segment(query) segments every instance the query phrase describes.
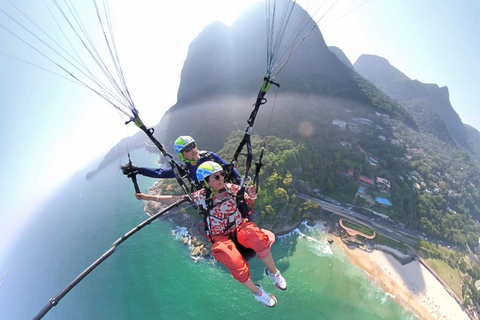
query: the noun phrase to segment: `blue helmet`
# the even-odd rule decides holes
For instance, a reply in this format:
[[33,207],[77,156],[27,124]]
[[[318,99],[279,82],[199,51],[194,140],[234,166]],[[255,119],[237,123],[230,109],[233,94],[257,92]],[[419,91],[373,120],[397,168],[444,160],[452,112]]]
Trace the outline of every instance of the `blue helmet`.
[[174,145],[175,152],[176,152],[181,160],[185,162],[188,162],[188,160],[184,158],[182,153],[183,149],[189,145],[194,144],[196,145],[196,143],[194,139],[190,136],[180,136],[175,140]]
[[196,173],[196,175],[198,182],[200,182],[204,181],[207,177],[217,172],[223,171],[223,169],[221,165],[215,162],[211,161],[206,161],[198,166]]

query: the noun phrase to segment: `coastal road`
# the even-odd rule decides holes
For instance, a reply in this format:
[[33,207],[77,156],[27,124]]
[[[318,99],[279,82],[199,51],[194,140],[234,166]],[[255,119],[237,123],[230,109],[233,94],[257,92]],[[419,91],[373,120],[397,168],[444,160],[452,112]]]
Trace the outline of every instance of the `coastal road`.
[[402,230],[398,230],[397,225],[393,222],[386,219],[379,218],[375,219],[371,218],[340,205],[299,193],[298,197],[307,201],[311,201],[319,204],[322,208],[324,210],[365,225],[373,229],[380,234],[409,245],[415,247],[420,238],[417,232],[402,228]]
[[[368,226],[369,227],[374,229],[377,233],[395,240],[409,245],[411,249],[416,248],[417,242],[418,240],[422,239],[421,235],[415,231],[402,228],[399,231],[397,227],[399,225],[385,219],[378,219],[375,221],[370,221],[373,219],[366,216],[336,204],[323,200],[311,197],[307,195],[299,193],[298,196],[305,200],[314,202],[320,205],[323,210],[333,213],[342,217],[350,219]],[[452,297],[456,300],[459,305],[463,305],[463,299],[461,299],[435,271],[431,266],[422,259],[419,258],[420,263],[428,269],[432,274],[443,286]]]

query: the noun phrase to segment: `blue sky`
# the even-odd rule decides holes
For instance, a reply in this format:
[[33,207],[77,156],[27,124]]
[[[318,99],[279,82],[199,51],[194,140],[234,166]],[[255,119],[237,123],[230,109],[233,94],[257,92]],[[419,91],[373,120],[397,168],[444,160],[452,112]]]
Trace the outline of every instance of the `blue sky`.
[[[0,108],[4,119],[0,128],[2,155],[0,159],[0,172],[2,179],[0,194],[0,253],[36,209],[63,182],[95,159],[100,157],[121,139],[136,132],[135,127],[123,125],[123,120],[111,106],[88,90],[62,78],[6,56],[7,54],[56,70],[31,49],[0,28],[0,84]],[[455,1],[415,0],[337,0],[328,0],[324,8],[336,3],[318,24],[328,45],[334,45],[343,50],[352,63],[362,54],[373,54],[381,56],[412,79],[449,87],[451,102],[463,122],[480,129],[480,113],[476,110],[477,100],[476,93],[480,91],[479,71],[480,27],[475,21],[480,11],[480,4],[473,0]],[[110,4],[117,45],[129,89],[145,123],[149,126],[155,125],[167,109],[175,104],[182,66],[187,54],[189,44],[205,25],[217,19],[230,25],[247,4],[259,1],[205,0],[187,0],[169,1],[137,0]],[[54,27],[40,0],[14,0],[15,5],[48,30]],[[75,4],[89,5],[76,7],[91,13],[91,2],[75,0]],[[0,8],[8,12],[14,12],[8,0],[0,0]],[[10,28],[12,24],[0,11],[0,24]],[[308,1],[299,1],[305,8],[309,8]]]

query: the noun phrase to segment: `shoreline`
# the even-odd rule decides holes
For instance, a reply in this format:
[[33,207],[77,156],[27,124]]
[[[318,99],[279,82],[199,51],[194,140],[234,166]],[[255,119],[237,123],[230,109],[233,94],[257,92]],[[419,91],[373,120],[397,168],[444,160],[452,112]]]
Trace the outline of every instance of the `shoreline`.
[[[332,239],[336,246],[342,250],[351,263],[362,269],[372,282],[379,287],[407,310],[414,313],[417,317],[423,320],[467,320],[471,319],[458,303],[447,291],[439,280],[424,266],[417,259],[405,264],[400,263],[394,256],[378,249],[365,250],[355,245],[351,248],[337,235],[326,228],[325,231],[328,237]],[[192,226],[192,217],[184,214],[174,217],[169,217],[170,222],[174,225],[184,225],[191,231],[193,236],[199,240],[198,246],[203,244],[202,248],[208,248],[208,241],[198,236],[198,230]],[[303,220],[294,224],[284,225],[279,228],[272,228],[275,235],[280,236],[290,233],[301,225]],[[320,219],[314,223],[324,223]],[[149,214],[148,210],[144,210]]]
[[329,236],[333,238],[335,243],[345,254],[349,258],[350,262],[363,270],[374,284],[378,285],[383,291],[391,295],[395,301],[403,306],[421,319],[426,320],[469,320],[470,318],[457,302],[445,289],[442,285],[420,262],[415,260],[403,265],[391,255],[380,250],[374,249],[371,251],[366,251],[358,247],[351,248],[344,243],[341,238],[329,232]]
[[[466,313],[454,297],[453,298],[438,278],[433,274],[419,261],[415,259],[407,263],[403,262],[392,254],[379,249],[365,250],[354,244],[351,248],[336,234],[327,227],[325,231],[327,235],[345,254],[348,258],[350,262],[360,268],[375,285],[379,286],[381,290],[391,295],[393,299],[407,310],[412,312],[419,318],[423,320],[471,320],[470,316]],[[281,234],[286,234],[296,229],[303,221],[291,226],[288,231],[288,227],[283,228]],[[319,223],[324,224],[324,220],[316,220],[315,224]]]

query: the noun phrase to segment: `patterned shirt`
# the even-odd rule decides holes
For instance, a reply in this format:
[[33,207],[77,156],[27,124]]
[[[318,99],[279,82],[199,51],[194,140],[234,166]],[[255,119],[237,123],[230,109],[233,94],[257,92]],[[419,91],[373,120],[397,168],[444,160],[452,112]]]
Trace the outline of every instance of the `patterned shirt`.
[[[226,192],[220,193],[226,197],[219,197],[222,199],[217,199],[217,197],[213,196],[213,207],[210,211],[210,216],[206,219],[208,227],[212,236],[219,235],[225,235],[234,230],[236,226],[239,226],[243,220],[240,212],[237,208],[235,196],[240,189],[240,186],[228,183],[226,183],[225,186]],[[192,193],[194,203],[208,210],[205,199],[206,194],[206,190],[204,189]]]

